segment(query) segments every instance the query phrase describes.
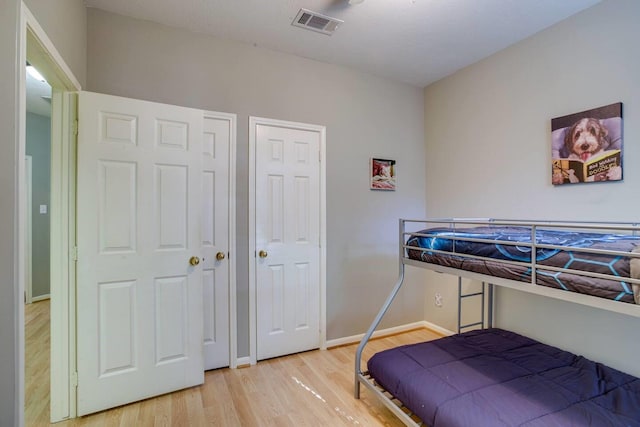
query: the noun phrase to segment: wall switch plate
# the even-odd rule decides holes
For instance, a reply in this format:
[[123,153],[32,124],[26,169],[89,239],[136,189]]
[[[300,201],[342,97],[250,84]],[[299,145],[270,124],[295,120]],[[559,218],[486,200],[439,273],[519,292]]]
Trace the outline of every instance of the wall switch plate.
[[39,210],[40,214],[46,214],[47,212],[47,205],[39,205]]

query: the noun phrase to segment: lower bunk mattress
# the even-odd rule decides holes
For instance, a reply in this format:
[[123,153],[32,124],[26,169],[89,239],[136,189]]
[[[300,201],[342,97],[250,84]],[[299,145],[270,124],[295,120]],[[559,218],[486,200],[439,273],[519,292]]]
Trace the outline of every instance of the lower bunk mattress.
[[[631,257],[581,252],[584,248],[617,251],[624,253],[640,253],[640,240],[639,236],[548,230],[536,230],[536,244],[560,245],[563,249],[537,248],[535,256],[537,266],[536,284],[629,303],[640,303],[640,286],[628,283],[625,278],[640,279],[640,257],[631,262]],[[407,241],[407,254],[409,258],[429,263],[525,282],[531,282],[531,268],[527,266],[510,264],[503,261],[531,262],[531,247],[505,244],[505,242],[531,242],[531,229],[524,227],[505,227],[492,226],[456,229],[446,228],[432,228],[418,232],[431,236],[411,236]],[[599,278],[565,272],[545,271],[545,266],[609,275],[617,279]],[[496,243],[477,242],[461,240],[474,238],[494,241]],[[465,257],[465,254],[485,258],[483,259]],[[431,250],[450,252],[450,255]]]
[[495,328],[468,332],[427,342],[399,347],[377,353],[368,362],[368,372],[376,382],[399,400],[429,427],[491,427],[510,426],[543,427],[591,426],[596,427],[617,426],[640,427],[640,379],[595,362],[509,331]]

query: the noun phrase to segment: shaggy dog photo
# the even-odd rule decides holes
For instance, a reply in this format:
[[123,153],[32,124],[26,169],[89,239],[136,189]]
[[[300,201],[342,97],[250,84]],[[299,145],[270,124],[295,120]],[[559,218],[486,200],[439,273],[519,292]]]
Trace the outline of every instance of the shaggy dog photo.
[[610,143],[608,139],[608,130],[598,119],[592,118],[583,118],[574,123],[565,135],[565,148],[569,153],[569,158],[584,161],[588,160],[591,156],[603,153],[609,147]]
[[551,119],[552,179],[552,185],[571,184],[583,182],[616,181],[622,181],[622,103],[616,103]]

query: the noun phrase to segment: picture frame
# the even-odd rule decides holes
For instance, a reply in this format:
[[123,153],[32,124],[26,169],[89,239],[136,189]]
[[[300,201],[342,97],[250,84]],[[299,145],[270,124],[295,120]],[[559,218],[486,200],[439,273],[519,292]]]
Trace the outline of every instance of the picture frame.
[[396,165],[396,161],[391,159],[373,158],[370,159],[370,190],[395,191],[396,187],[396,176],[397,170]]
[[586,183],[610,181],[621,181],[623,177],[623,155],[622,102],[617,103],[556,118],[551,120],[552,140],[552,184],[556,186],[565,184]]

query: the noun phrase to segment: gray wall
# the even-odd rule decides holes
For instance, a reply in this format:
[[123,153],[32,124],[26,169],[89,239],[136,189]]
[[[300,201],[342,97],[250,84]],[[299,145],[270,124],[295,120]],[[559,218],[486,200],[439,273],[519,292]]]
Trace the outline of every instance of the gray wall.
[[17,128],[18,75],[17,47],[19,0],[0,0],[0,55],[3,59],[0,63],[0,97],[3,101],[0,105],[0,143],[3,154],[0,158],[0,236],[0,419],[0,426],[15,426],[20,418],[20,405],[21,399],[18,386],[19,353],[18,334],[20,317],[18,313],[22,304],[18,304],[16,266],[17,260],[15,248],[16,230],[16,199],[17,173],[16,168],[18,156],[17,149]]
[[[238,284],[238,356],[248,356],[248,215],[248,119],[249,115],[325,125],[327,129],[327,320],[328,338],[333,339],[364,332],[393,284],[397,273],[397,218],[422,216],[424,212],[424,119],[422,90],[343,68],[247,45],[218,39],[112,14],[94,9],[88,9],[88,90],[128,97],[238,114],[237,190]],[[398,163],[398,192],[373,192],[368,189],[368,164],[370,156],[382,156],[396,159]],[[422,273],[411,276],[409,285],[388,317],[387,326],[421,320],[423,292],[421,286],[413,286]]]
[[[47,117],[27,112],[26,121],[26,154],[32,156],[32,298],[50,294],[50,198],[51,182],[50,178],[51,150],[51,119]],[[42,215],[39,211],[39,205],[47,205],[47,213]]]
[[26,5],[36,18],[62,57],[80,83],[84,88],[86,80],[86,49],[87,15],[83,0],[24,0]]
[[[640,58],[638,52],[640,2],[633,0],[613,0],[604,2],[426,88],[425,101],[427,212],[429,216],[455,216],[584,220],[638,220],[640,177],[640,112],[637,101],[640,97]],[[640,375],[640,366],[635,362],[640,351],[639,319],[509,290],[501,290],[497,296],[498,321],[500,325],[610,364],[628,372]],[[625,152],[624,182],[551,186],[550,119],[556,117],[608,104],[623,101]],[[454,310],[433,310],[433,292],[442,292],[450,299],[450,289],[444,283],[444,275],[431,277],[441,285],[429,289],[427,296],[427,319],[450,327],[455,323]]]

